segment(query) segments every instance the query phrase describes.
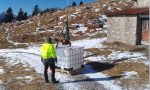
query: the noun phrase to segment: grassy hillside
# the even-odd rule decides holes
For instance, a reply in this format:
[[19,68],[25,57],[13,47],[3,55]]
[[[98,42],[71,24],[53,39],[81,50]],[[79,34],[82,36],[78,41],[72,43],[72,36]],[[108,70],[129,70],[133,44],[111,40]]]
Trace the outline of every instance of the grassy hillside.
[[[63,29],[64,23],[67,19],[67,15],[68,15],[69,21],[69,26],[71,26],[73,24],[82,24],[86,25],[89,24],[96,19],[101,15],[103,15],[107,12],[111,12],[115,10],[120,10],[124,8],[128,8],[132,6],[132,3],[122,2],[110,2],[106,1],[105,3],[101,4],[97,3],[93,3],[85,5],[73,7],[66,8],[65,10],[57,11],[53,13],[49,12],[44,13],[44,14],[31,17],[26,20],[22,21],[18,21],[10,23],[2,23],[0,26],[0,39],[1,41],[5,41],[6,44],[7,42],[11,44],[12,42],[27,43],[35,43],[43,41],[44,36],[45,37],[52,36],[58,36],[62,29]],[[76,36],[72,36],[71,40],[72,39]],[[0,45],[0,46],[4,46],[2,45]]]

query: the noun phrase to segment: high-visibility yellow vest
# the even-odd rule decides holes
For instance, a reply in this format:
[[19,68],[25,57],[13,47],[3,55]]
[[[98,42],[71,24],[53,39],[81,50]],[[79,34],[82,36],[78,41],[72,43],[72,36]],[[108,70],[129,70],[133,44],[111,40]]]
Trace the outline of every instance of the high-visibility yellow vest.
[[54,58],[58,57],[56,55],[56,51],[53,44],[49,43],[43,43],[40,49],[41,51],[41,55],[42,59]]

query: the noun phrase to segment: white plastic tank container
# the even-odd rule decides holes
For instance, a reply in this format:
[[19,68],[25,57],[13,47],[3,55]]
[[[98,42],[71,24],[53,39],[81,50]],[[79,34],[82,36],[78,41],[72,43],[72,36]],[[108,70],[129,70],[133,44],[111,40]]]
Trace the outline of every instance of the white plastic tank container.
[[74,46],[68,47],[70,46],[60,46],[62,47],[58,47],[56,51],[57,53],[57,62],[56,66],[61,68],[62,69],[66,69],[64,68],[68,69],[73,68],[74,69],[78,69],[82,67],[80,66],[85,64],[84,63],[83,59],[84,61],[83,56],[84,55],[83,52],[84,54],[83,47],[78,47]]

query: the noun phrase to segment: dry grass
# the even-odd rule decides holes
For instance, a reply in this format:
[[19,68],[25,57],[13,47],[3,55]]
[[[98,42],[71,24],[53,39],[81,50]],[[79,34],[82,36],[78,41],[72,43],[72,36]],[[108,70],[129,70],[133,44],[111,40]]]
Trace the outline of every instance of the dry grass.
[[16,47],[14,45],[6,41],[8,40],[4,39],[0,39],[0,49],[12,48]]
[[108,48],[117,50],[122,51],[136,52],[140,52],[146,50],[146,48],[144,47],[140,47],[132,45],[128,45],[120,42],[114,41],[116,42],[109,43],[105,43],[103,44],[108,46]]
[[17,46],[11,43],[10,43],[5,39],[0,39],[0,49],[4,49],[8,48],[6,49],[11,48],[23,48],[28,46],[25,44],[18,44]]
[[103,68],[101,64],[101,66],[96,65],[98,67],[95,67],[95,65],[93,65],[93,67],[94,67],[97,69],[95,70],[101,71],[106,74],[110,76],[117,76],[121,75],[124,71],[134,71],[138,72],[139,78],[134,78],[136,79],[131,78],[131,79],[120,78],[119,80],[119,78],[117,79],[122,82],[121,83],[120,85],[125,88],[131,90],[141,90],[142,87],[142,90],[145,86],[146,85],[148,84],[149,77],[149,73],[148,66],[146,66],[142,63],[134,62],[121,62],[123,63],[108,64],[110,63],[103,64]]
[[9,90],[57,90],[51,87],[54,87],[50,85],[45,85],[44,83],[36,82],[37,83],[32,83],[24,85],[19,85],[21,86],[17,85],[20,83],[16,83],[12,85],[11,85],[6,89]]
[[[23,65],[21,64],[14,65],[12,66],[13,65],[8,65],[4,60],[4,58],[0,58],[0,66],[4,69],[5,73],[1,75],[0,76],[0,80],[4,82],[4,84],[3,84],[6,88],[6,90],[56,90],[56,89],[55,85],[51,83],[49,84],[45,84],[43,78],[34,71],[34,69],[27,67],[23,67]],[[29,79],[18,79],[15,77],[22,77],[24,76],[32,76],[33,78],[34,79],[30,82],[25,81]],[[27,69],[29,70],[26,70]]]
[[96,35],[89,37],[92,38],[102,38],[107,37],[107,34],[105,33],[97,33]]
[[88,48],[90,49],[86,49],[84,50],[92,53],[94,54],[92,55],[104,55],[106,57],[112,53],[112,51],[107,49],[103,49],[95,48]]

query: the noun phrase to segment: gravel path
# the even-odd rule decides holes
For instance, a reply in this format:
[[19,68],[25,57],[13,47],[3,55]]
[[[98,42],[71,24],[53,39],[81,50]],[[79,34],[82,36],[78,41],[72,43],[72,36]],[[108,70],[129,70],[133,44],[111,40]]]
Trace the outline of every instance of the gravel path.
[[94,79],[96,78],[92,79],[94,78],[89,78],[89,77],[85,75],[88,73],[95,73],[90,71],[92,70],[87,71],[86,69],[86,73],[83,69],[82,73],[74,76],[67,75],[66,73],[61,73],[57,72],[56,74],[56,78],[61,82],[58,84],[58,90],[106,90],[103,85],[98,83],[97,81],[99,81],[99,79]]
[[[60,80],[60,83],[58,85],[58,90],[106,90],[103,85],[101,85],[95,81],[91,79],[84,75],[80,75],[82,74],[78,75],[77,75],[73,77],[69,78],[66,78],[69,80],[67,80],[63,78],[64,80],[65,81]],[[61,75],[66,76],[68,75],[61,74]]]

